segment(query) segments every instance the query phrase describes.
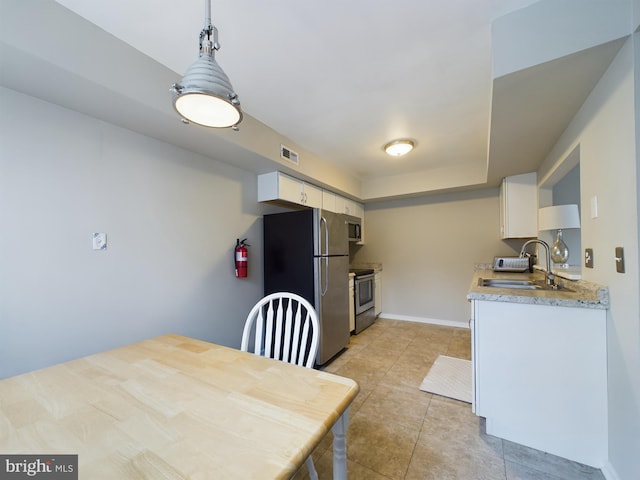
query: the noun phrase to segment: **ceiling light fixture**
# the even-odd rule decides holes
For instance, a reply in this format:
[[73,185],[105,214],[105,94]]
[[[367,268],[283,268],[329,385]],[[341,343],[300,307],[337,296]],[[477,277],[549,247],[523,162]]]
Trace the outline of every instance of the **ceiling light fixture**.
[[238,96],[233,91],[230,81],[214,58],[215,51],[219,50],[217,28],[211,24],[211,0],[205,0],[205,25],[199,36],[199,59],[191,65],[180,83],[174,83],[171,87],[174,108],[186,121],[209,127],[222,128],[231,127],[236,128],[242,120],[242,113]]
[[383,148],[386,153],[391,156],[401,156],[406,154],[410,152],[415,146],[415,141],[408,139],[397,139],[386,144]]

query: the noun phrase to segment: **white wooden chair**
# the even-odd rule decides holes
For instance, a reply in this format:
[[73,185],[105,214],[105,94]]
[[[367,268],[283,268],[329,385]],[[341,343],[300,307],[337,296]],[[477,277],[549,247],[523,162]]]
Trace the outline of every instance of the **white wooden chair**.
[[[312,305],[304,298],[296,294],[285,292],[279,292],[268,295],[262,299],[253,307],[248,316],[244,327],[240,350],[309,368],[313,368],[317,354],[319,339],[319,322],[317,314]],[[319,479],[310,454],[306,461],[311,480]],[[253,339],[253,349],[249,344]]]

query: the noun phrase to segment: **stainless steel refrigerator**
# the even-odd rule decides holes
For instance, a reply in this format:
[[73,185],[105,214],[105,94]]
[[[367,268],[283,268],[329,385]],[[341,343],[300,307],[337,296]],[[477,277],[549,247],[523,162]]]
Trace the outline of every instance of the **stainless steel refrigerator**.
[[349,266],[347,225],[344,216],[324,210],[310,209],[263,216],[264,274],[264,295],[280,291],[292,292],[300,295],[314,305],[320,320],[320,338],[317,364],[323,365],[348,345],[350,335],[349,326],[349,295],[348,278]]

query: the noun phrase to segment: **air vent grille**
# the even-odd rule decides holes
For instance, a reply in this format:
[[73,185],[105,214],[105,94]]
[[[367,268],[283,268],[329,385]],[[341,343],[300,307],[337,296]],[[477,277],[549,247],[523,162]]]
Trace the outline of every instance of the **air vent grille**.
[[298,154],[289,148],[281,144],[280,149],[280,157],[291,162],[297,165],[299,164],[299,158]]

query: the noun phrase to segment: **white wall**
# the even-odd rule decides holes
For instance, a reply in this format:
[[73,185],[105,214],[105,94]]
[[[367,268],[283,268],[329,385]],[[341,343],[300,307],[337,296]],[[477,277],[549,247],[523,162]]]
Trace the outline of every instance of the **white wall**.
[[[640,457],[637,452],[640,441],[640,291],[638,247],[638,154],[636,142],[636,124],[640,119],[636,88],[639,56],[637,33],[634,41],[628,40],[543,164],[538,173],[542,182],[558,168],[571,151],[579,144],[580,157],[582,220],[582,247],[594,249],[594,269],[583,269],[584,279],[609,286],[611,305],[607,319],[609,426],[609,464],[605,470],[607,478],[626,480],[635,479],[640,471]],[[626,273],[616,273],[613,249],[624,246]],[[599,218],[591,218],[589,206],[592,196],[598,196]]]
[[[239,346],[242,326],[249,308],[262,295],[261,226],[261,207],[256,200],[256,178],[254,174],[5,88],[0,93],[0,378],[169,332],[184,334],[232,346]],[[232,252],[237,237],[249,237],[251,259],[249,279],[234,279]],[[107,232],[109,245],[106,251],[92,251],[91,232]]]
[[515,255],[523,242],[505,242],[500,239],[499,228],[499,189],[486,189],[472,192],[446,194],[428,197],[366,204],[365,221],[365,239],[367,243],[356,252],[352,262],[379,262],[383,264],[382,308],[383,316],[418,321],[430,321],[459,324],[466,327],[469,319],[469,305],[466,297],[473,274],[474,263],[491,263],[495,255]]

